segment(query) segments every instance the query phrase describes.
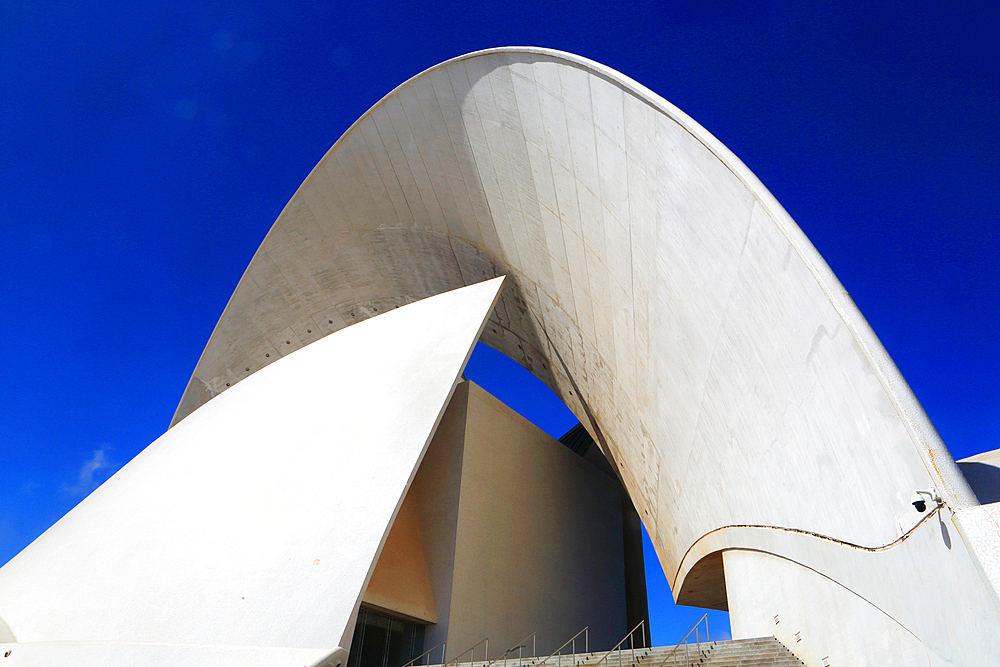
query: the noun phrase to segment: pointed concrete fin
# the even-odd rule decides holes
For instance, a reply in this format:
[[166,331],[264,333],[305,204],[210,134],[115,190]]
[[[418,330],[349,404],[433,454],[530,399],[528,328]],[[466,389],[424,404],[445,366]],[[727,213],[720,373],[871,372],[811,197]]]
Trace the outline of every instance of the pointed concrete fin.
[[268,366],[196,411],[161,437],[0,570],[0,614],[20,642],[93,641],[335,649],[348,632],[360,598],[403,497],[498,296],[502,277],[428,298],[343,329]]

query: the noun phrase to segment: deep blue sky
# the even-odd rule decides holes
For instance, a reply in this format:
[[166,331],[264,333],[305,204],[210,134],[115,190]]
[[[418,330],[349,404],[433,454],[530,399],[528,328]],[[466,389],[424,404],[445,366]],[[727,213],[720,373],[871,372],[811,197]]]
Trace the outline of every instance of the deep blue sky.
[[[0,4],[0,332],[4,361],[0,384],[0,563],[6,562],[102,480],[164,431],[209,334],[257,245],[299,183],[350,123],[403,80],[447,58],[491,46],[536,45],[571,51],[609,65],[661,94],[710,130],[760,177],[824,255],[898,365],[957,459],[1000,446],[1000,366],[997,351],[1000,307],[1000,3],[746,2],[623,3],[459,2],[432,4],[276,2],[59,2],[6,0]],[[508,401],[533,401],[507,373],[492,388]],[[667,642],[691,624],[666,612],[654,633]],[[538,422],[555,431],[564,427],[543,410]],[[666,594],[654,591],[654,608]]]

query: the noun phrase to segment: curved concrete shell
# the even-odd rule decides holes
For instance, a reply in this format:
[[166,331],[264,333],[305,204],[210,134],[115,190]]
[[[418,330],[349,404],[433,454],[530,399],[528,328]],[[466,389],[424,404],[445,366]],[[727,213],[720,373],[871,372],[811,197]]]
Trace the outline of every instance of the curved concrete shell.
[[[993,641],[976,655],[998,655],[996,572],[967,544],[979,544],[959,515],[980,505],[903,378],[833,273],[791,218],[741,162],[704,129],[665,100],[615,71],[576,56],[538,49],[512,48],[470,54],[425,71],[390,93],[351,127],[309,175],[264,240],[213,333],[175,415],[174,423],[266,365],[341,328],[413,301],[504,274],[511,278],[481,339],[516,360],[553,389],[583,422],[619,473],[649,532],[678,602],[732,609],[734,633],[757,633],[774,615],[775,635],[785,631],[771,608],[793,618],[809,614],[808,603],[788,593],[765,591],[760,579],[791,565],[833,586],[821,603],[862,619],[873,643],[913,644],[912,664],[965,659],[971,641]],[[911,493],[931,486],[938,490],[945,506],[932,514],[918,514],[910,504]],[[857,644],[858,626],[839,620],[826,635]],[[800,656],[817,665],[825,646],[815,635],[801,644]]]

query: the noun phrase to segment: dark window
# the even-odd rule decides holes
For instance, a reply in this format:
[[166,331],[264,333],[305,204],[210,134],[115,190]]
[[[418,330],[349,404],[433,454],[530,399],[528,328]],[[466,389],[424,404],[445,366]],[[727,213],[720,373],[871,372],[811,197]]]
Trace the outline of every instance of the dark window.
[[424,626],[398,619],[370,609],[362,608],[359,613],[347,667],[400,667],[423,652]]

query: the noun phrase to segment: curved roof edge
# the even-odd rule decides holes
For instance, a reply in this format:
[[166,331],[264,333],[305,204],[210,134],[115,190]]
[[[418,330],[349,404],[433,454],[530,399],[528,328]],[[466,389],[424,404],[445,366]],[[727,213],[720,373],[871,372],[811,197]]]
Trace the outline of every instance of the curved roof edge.
[[[659,551],[668,542],[667,554],[660,553],[665,568],[683,577],[683,553],[704,536],[721,527],[736,524],[809,531],[841,541],[862,544],[883,544],[889,542],[882,517],[889,509],[882,486],[905,493],[924,484],[923,475],[940,488],[947,503],[955,508],[979,504],[921,406],[864,318],[820,254],[778,202],[740,160],[695,121],[656,94],[615,71],[587,59],[546,49],[518,48],[484,50],[455,58],[416,75],[381,99],[346,131],[305,179],[266,236],[228,304],[198,364],[174,418],[174,424],[225,387],[206,385],[229,372],[227,387],[245,377],[244,370],[252,374],[263,356],[274,358],[346,325],[368,316],[439,291],[502,273],[512,273],[511,287],[505,294],[498,313],[483,340],[518,360],[555,390],[583,421],[624,478],[631,495],[644,499],[638,503]],[[605,322],[603,335],[599,325],[580,321],[583,305],[570,303],[585,294],[597,316],[618,317],[622,303],[595,292],[603,286],[592,277],[595,269],[614,273],[616,260],[610,246],[591,269],[591,277],[583,276],[582,293],[573,282],[571,292],[551,297],[562,288],[550,282],[558,271],[578,272],[568,278],[571,283],[582,275],[567,254],[560,260],[537,254],[537,246],[552,245],[543,218],[561,205],[555,192],[543,192],[545,175],[502,170],[525,165],[531,156],[503,153],[521,141],[531,151],[537,149],[556,165],[559,160],[571,160],[577,191],[596,193],[603,207],[604,223],[598,208],[598,236],[617,228],[611,222],[625,220],[627,234],[645,236],[625,243],[649,243],[652,237],[640,227],[691,225],[697,235],[709,224],[708,234],[742,235],[744,247],[753,228],[758,230],[759,243],[775,243],[767,228],[771,222],[811,280],[795,277],[795,284],[808,292],[812,281],[820,292],[787,295],[819,313],[825,308],[837,313],[834,320],[820,314],[803,325],[814,328],[820,322],[812,348],[823,331],[832,347],[841,323],[851,336],[835,341],[841,355],[855,347],[864,362],[846,360],[857,382],[872,384],[857,374],[862,366],[877,381],[878,393],[867,390],[866,400],[887,402],[885,407],[855,402],[853,412],[815,416],[792,414],[789,419],[810,422],[808,433],[797,432],[780,413],[771,428],[786,429],[775,436],[782,439],[818,438],[819,455],[848,459],[837,464],[851,476],[852,457],[876,457],[878,466],[895,480],[881,482],[870,474],[857,476],[858,480],[838,479],[848,496],[861,498],[860,504],[878,503],[879,509],[862,507],[854,517],[844,517],[840,528],[789,514],[788,507],[794,504],[794,494],[773,501],[781,507],[772,507],[738,508],[735,514],[723,504],[686,527],[687,532],[679,536],[656,535],[657,529],[664,531],[678,515],[701,511],[699,503],[677,496],[682,480],[688,490],[704,473],[685,471],[697,452],[697,431],[705,421],[698,417],[685,432],[662,420],[673,420],[678,400],[685,401],[685,387],[664,385],[693,370],[681,366],[671,370],[641,369],[659,377],[653,394],[645,394],[653,385],[628,385],[629,364],[660,366],[665,363],[662,349],[656,353],[649,339],[670,339],[676,320],[663,321],[663,294],[638,294],[659,288],[642,281],[664,279],[659,255],[642,277],[635,273],[642,257],[627,257],[633,266],[625,269],[625,280],[632,282],[624,312],[634,330],[622,348],[618,343],[619,330]],[[593,150],[594,165],[587,166],[576,153],[575,137],[528,136],[541,129],[532,125],[531,110],[523,105],[542,94],[544,86],[530,77],[553,74],[545,68],[555,63],[558,77],[585,78],[589,87],[576,90],[562,89],[563,96],[545,98],[568,114],[581,101],[572,95],[585,95],[584,106],[591,104],[592,91],[613,86],[645,105],[677,127],[686,135],[655,136],[656,141],[632,143],[642,149],[650,170],[663,169],[692,179],[686,190],[632,194],[657,198],[653,205],[664,207],[690,196],[703,196],[701,200],[683,201],[692,207],[710,207],[708,211],[686,210],[692,218],[659,218],[635,226],[644,217],[625,209],[609,210],[622,203],[609,203],[613,182],[584,183],[589,168],[592,180],[606,165]],[[877,429],[853,443],[844,423],[855,419],[893,421],[900,433]],[[736,424],[728,437],[722,432],[707,435],[721,443],[713,456],[733,456],[725,450],[725,437],[750,438],[751,451],[764,432],[753,431],[758,426]],[[764,369],[771,386],[763,388],[782,401],[799,390],[775,387],[790,370],[779,366]],[[749,261],[751,272],[767,269],[767,258],[744,259],[742,251],[728,259],[710,254],[691,261],[729,262],[733,266]],[[453,195],[456,203],[460,196],[467,196],[464,212],[430,214],[429,205]],[[725,429],[726,419],[754,418],[747,410],[754,406],[733,404],[714,414]],[[719,200],[725,205],[744,190],[749,198],[733,208],[735,224],[719,218],[731,214],[710,208]],[[584,213],[576,209],[566,216],[561,212],[553,224],[564,226],[561,239],[568,239],[565,225],[586,222]],[[724,307],[725,316],[750,317],[749,327],[760,327],[751,306]],[[500,85],[509,80],[527,89],[500,91],[513,100],[489,92],[489,85]],[[676,358],[686,365],[691,341],[666,342],[679,346]],[[741,278],[730,265],[732,281],[716,295],[724,301]],[[707,373],[714,362],[718,338],[705,348],[711,355],[698,372]],[[763,299],[770,298],[767,291],[781,287],[774,276],[764,276]],[[432,181],[443,176],[459,179],[457,189]],[[326,295],[335,308],[309,302],[318,294]],[[720,333],[706,324],[705,330],[690,335],[716,338]],[[844,432],[831,435],[823,432],[822,420]],[[764,344],[771,344],[760,328],[749,332]],[[863,453],[868,446],[888,449],[882,454]],[[672,155],[658,154],[656,146],[671,146]],[[602,119],[594,116],[589,121],[595,134]],[[595,247],[609,240],[596,237],[586,241]],[[696,281],[684,283],[687,288],[708,289]],[[475,235],[486,231],[503,236],[489,239]],[[318,307],[330,315],[328,330],[325,315],[317,320]],[[276,311],[280,315],[273,321],[257,322],[256,317],[273,317]],[[629,139],[625,130],[621,130],[622,152]],[[421,196],[429,206],[420,220]],[[666,264],[686,261],[675,253]],[[820,373],[820,369],[802,369],[792,373]],[[682,244],[672,251],[698,251]],[[639,322],[637,312],[644,307],[646,320]],[[698,401],[723,400],[704,394]],[[905,430],[907,445],[903,445],[898,435]],[[911,466],[919,459],[923,474]],[[642,254],[642,248],[633,245],[632,254]],[[697,384],[696,391],[709,391],[704,384]],[[549,209],[529,211],[531,204]],[[728,326],[724,318],[711,326]],[[763,321],[763,326],[790,326]],[[847,453],[837,453],[836,447],[848,447]],[[754,466],[765,466],[774,464],[762,460]],[[797,340],[801,344],[802,334],[791,332]],[[313,321],[321,325],[314,334],[315,325],[307,329]],[[805,356],[808,367],[814,350]],[[804,478],[820,474],[812,469]],[[582,229],[579,234],[593,233],[593,229]],[[636,333],[640,327],[649,327],[649,331]],[[762,245],[752,252],[768,251]],[[551,251],[569,253],[566,247]],[[707,459],[702,465],[718,465]],[[689,297],[700,301],[704,294]],[[766,456],[764,451],[749,455]],[[703,374],[697,382],[708,381]],[[422,177],[426,184],[413,181]],[[856,528],[864,522],[869,528]],[[823,484],[820,477],[812,483]],[[767,317],[781,317],[769,312]]]
[[[943,482],[943,491],[949,503],[958,507],[978,504],[937,431],[874,332],[823,258],[794,221],[760,181],[728,148],[689,116],[657,94],[640,84],[610,68],[586,58],[555,50],[536,47],[504,47],[482,50],[459,56],[428,69],[410,78],[385,96],[349,127],[306,178],[303,186],[338,147],[361,123],[388,100],[420,79],[456,63],[487,55],[520,53],[547,56],[583,67],[626,88],[652,105],[676,122],[712,152],[753,194],[755,198],[778,225],[816,279],[860,346],[920,449],[920,455],[931,472]],[[186,415],[183,397],[171,424],[175,424]],[[217,326],[202,355],[199,365],[211,346]],[[301,186],[289,203],[293,202],[302,190]],[[245,274],[236,288],[238,292],[245,279]],[[220,320],[224,320],[229,308],[228,304]],[[261,252],[259,248],[250,265]],[[190,381],[185,395],[192,389]],[[289,209],[287,204],[281,215]]]

